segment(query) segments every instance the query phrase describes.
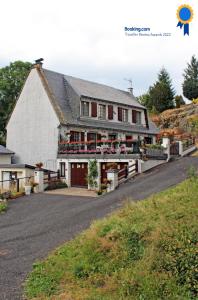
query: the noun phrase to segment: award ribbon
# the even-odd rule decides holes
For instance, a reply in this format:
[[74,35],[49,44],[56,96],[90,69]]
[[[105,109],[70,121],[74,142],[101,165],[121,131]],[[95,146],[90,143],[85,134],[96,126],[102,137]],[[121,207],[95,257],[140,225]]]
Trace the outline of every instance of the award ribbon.
[[179,7],[177,11],[177,16],[179,23],[178,21],[177,27],[180,27],[181,30],[184,25],[184,35],[189,35],[189,23],[192,21],[193,17],[193,10],[189,5],[185,4],[180,6]]

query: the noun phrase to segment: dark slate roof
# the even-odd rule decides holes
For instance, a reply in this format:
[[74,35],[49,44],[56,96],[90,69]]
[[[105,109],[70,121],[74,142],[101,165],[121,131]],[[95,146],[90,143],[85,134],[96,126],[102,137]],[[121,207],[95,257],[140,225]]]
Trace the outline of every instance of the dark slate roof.
[[80,98],[82,96],[111,102],[144,109],[144,107],[137,101],[135,97],[128,92],[104,85],[89,81],[58,73],[50,70],[42,69],[42,70],[47,81],[49,87],[60,109],[59,109],[61,113],[58,113],[60,123],[65,124],[84,126],[84,127],[103,128],[115,130],[119,130],[136,132],[152,134],[157,134],[159,131],[155,125],[155,124],[149,121],[149,129],[142,126],[121,123],[79,118],[79,110],[78,103],[80,103]]
[[66,123],[70,120],[72,119],[72,111],[70,106],[68,94],[65,83],[64,75],[62,74],[51,71],[44,69],[43,70],[44,74],[48,82],[50,88],[60,108],[62,115],[60,119]]
[[100,127],[102,129],[107,129],[115,131],[117,130],[126,132],[137,133],[154,134],[158,134],[159,132],[158,128],[157,128],[153,122],[149,121],[149,129],[143,126],[139,125],[133,125],[129,123],[125,123],[111,122],[98,120],[86,119],[81,119],[76,123],[71,125],[77,125],[84,127],[98,128]]
[[4,146],[0,145],[0,154],[14,154],[14,152],[9,150],[10,149],[5,148]]
[[144,108],[137,100],[135,97],[128,92],[121,90],[105,85],[81,79],[70,76],[63,76],[66,80],[73,88],[79,96],[82,96],[89,97],[101,100],[104,100],[117,103],[121,103],[125,105],[128,105],[141,108]]
[[0,168],[9,169],[25,169],[23,168],[31,169],[35,169],[35,167],[27,164],[0,164]]

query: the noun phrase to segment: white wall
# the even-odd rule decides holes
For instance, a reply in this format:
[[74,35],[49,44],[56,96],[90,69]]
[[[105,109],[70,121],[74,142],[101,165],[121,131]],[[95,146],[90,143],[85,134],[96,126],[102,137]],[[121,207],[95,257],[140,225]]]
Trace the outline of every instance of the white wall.
[[59,122],[55,113],[36,69],[32,69],[17,103],[7,127],[7,147],[11,149],[15,152],[15,162],[35,165],[35,163],[42,162],[46,165],[46,162],[53,161],[57,158],[58,138],[58,128]]
[[11,155],[7,154],[6,155],[4,154],[0,154],[0,164],[11,164]]

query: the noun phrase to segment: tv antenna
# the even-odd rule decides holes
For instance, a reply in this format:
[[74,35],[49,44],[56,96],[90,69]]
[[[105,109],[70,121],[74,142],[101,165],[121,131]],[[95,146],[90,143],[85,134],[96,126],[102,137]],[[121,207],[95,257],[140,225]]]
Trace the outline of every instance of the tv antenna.
[[128,87],[132,89],[133,87],[133,83],[131,78],[124,78],[124,80],[129,82],[130,86]]

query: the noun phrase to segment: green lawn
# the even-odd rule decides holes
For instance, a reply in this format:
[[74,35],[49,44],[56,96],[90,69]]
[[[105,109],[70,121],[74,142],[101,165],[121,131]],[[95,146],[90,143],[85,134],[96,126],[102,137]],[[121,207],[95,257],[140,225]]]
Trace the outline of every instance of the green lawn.
[[174,187],[138,203],[126,203],[125,207],[104,219],[93,223],[91,227],[72,241],[60,247],[44,261],[34,264],[33,271],[29,276],[25,286],[25,294],[28,299],[79,300],[83,299],[92,300],[130,299],[141,300],[176,300],[198,299],[198,254],[197,250],[198,240],[198,178],[192,178]]

